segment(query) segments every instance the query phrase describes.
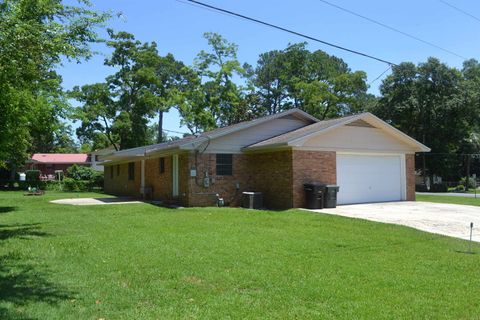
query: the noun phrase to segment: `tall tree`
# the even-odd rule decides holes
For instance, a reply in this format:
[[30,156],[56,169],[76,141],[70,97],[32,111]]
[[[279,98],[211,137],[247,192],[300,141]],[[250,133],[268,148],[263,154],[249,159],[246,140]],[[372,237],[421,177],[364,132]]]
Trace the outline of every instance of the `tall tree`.
[[399,129],[430,147],[433,151],[431,156],[422,155],[422,161],[417,162],[417,168],[422,169],[426,175],[439,175],[445,177],[454,174],[455,168],[446,160],[445,155],[461,152],[460,147],[465,139],[469,137],[476,119],[472,115],[476,112],[473,105],[467,102],[464,92],[465,82],[461,72],[442,63],[438,59],[431,58],[417,66],[411,63],[403,63],[392,68],[393,72],[383,81],[380,89],[382,95],[377,106],[373,111],[382,118],[390,122]]
[[211,49],[209,52],[202,50],[197,56],[194,63],[194,67],[199,73],[203,81],[203,88],[207,105],[219,126],[230,125],[242,121],[246,119],[246,114],[239,108],[242,98],[242,88],[237,85],[233,78],[236,77],[242,78],[246,75],[245,66],[241,66],[240,62],[237,59],[237,46],[216,33],[205,33],[204,36],[206,38]]
[[285,50],[276,50],[261,54],[256,67],[253,83],[257,88],[262,107],[265,113],[271,114],[294,107],[302,109],[321,119],[336,117],[365,110],[368,101],[373,98],[367,94],[366,74],[361,71],[352,72],[344,61],[319,50],[311,52],[306,47],[306,43],[289,45]]
[[115,32],[108,30],[111,40],[106,44],[113,49],[112,55],[105,60],[105,65],[116,68],[117,72],[107,77],[105,83],[101,83],[73,88],[73,96],[82,103],[81,107],[77,108],[76,113],[78,119],[82,122],[77,134],[82,138],[91,138],[98,133],[103,134],[116,149],[125,149],[148,144],[148,121],[153,115],[159,99],[155,95],[157,80],[155,70],[159,57],[155,43],[142,43],[134,38],[132,34],[125,32]]
[[[47,132],[54,129],[41,128],[42,125],[49,126],[54,122],[60,129],[58,117],[62,114],[62,92],[60,79],[56,73],[56,69],[64,58],[80,61],[93,55],[88,44],[99,40],[95,31],[107,19],[108,15],[91,11],[88,1],[82,1],[76,6],[65,5],[59,0],[5,0],[0,3],[0,98],[0,157],[0,165],[10,164],[10,168],[20,164],[27,158],[29,151],[40,146],[32,146],[33,130]],[[42,122],[38,121],[38,115],[42,115]]]

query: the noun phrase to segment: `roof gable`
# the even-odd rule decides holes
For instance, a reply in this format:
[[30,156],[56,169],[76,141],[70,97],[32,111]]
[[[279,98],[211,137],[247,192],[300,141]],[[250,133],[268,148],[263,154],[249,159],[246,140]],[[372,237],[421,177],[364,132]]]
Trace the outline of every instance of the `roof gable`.
[[370,113],[359,114],[325,121],[321,121],[297,130],[257,143],[245,148],[245,150],[257,150],[281,147],[299,147],[303,146],[305,142],[314,137],[323,135],[339,127],[344,126],[370,128],[376,128],[381,130],[410,147],[412,151],[419,152],[427,152],[431,150],[424,145],[412,138]]

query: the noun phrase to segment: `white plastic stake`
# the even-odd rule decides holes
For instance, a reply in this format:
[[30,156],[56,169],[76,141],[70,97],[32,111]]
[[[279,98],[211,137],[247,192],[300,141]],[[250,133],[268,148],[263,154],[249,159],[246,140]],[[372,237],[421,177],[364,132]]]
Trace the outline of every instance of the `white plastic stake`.
[[470,225],[470,236],[469,249],[469,253],[473,253],[471,249],[472,240],[473,226],[473,222],[471,222]]

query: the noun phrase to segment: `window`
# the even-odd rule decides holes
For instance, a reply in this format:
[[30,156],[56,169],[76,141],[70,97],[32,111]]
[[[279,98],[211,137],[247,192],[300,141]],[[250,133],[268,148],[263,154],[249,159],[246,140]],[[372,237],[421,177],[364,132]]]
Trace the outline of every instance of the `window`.
[[97,163],[99,160],[99,155],[95,155],[94,158]]
[[165,173],[165,158],[161,157],[163,158],[159,158],[159,173],[161,174]]
[[216,174],[220,176],[231,176],[233,173],[233,165],[232,154],[216,154]]
[[135,176],[135,164],[134,162],[130,162],[129,164],[128,162],[128,180],[134,180]]
[[[121,175],[120,174],[120,166],[121,165],[117,164],[117,176]],[[113,166],[112,168],[112,173],[113,171]]]
[[114,171],[114,167],[112,166],[110,166],[110,178],[113,179],[114,173],[113,175]]

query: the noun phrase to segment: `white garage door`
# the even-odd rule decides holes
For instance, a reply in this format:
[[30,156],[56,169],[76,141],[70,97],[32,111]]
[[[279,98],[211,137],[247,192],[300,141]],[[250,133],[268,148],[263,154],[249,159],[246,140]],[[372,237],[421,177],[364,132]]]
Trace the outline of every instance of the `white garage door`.
[[396,201],[403,199],[403,191],[405,183],[405,176],[402,161],[403,157],[400,155],[369,155],[347,154],[337,154],[337,183],[340,187],[338,195],[338,204],[348,204],[373,202]]

